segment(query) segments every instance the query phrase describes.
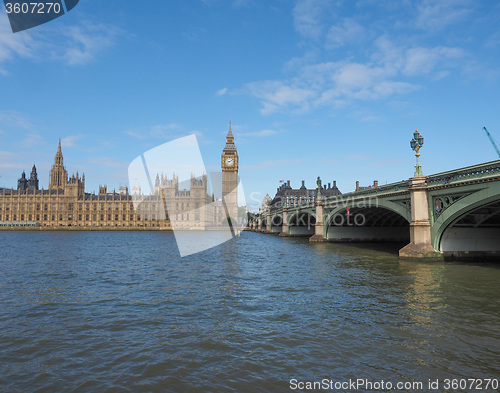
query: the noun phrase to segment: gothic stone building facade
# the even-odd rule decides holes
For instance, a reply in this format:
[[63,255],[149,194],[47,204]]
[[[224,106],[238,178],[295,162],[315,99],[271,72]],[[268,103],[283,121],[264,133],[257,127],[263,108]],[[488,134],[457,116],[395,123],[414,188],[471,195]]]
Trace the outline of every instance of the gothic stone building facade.
[[[290,184],[290,179],[278,188],[276,193],[273,199],[266,197],[263,202],[263,213],[270,209],[274,209],[281,208],[284,202],[289,206],[299,205],[305,203],[312,203],[315,199],[319,188],[310,189],[306,188],[304,179],[302,183],[301,187],[297,189],[293,189]],[[342,194],[337,187],[335,179],[332,184],[331,182],[322,186],[318,176],[319,185],[321,188],[321,194],[325,197],[337,196]]]
[[[85,193],[85,175],[79,176],[78,172],[69,178],[63,163],[63,158],[60,141],[53,165],[51,169],[48,189],[40,189],[35,165],[28,180],[24,172],[19,180],[17,189],[0,189],[0,226],[8,226],[77,227],[81,229],[104,228],[147,228],[172,229],[172,221],[175,220],[175,229],[205,229],[206,225],[221,224],[228,216],[237,217],[236,193],[238,174],[238,156],[230,126],[222,156],[222,185],[224,205],[221,201],[215,201],[213,194],[209,196],[206,174],[199,178],[191,177],[190,190],[179,190],[179,178],[174,175],[171,179],[158,174],[156,178],[154,195],[130,195],[126,187],[120,187],[119,192],[108,192],[106,187],[99,187],[99,194]],[[168,205],[170,210],[166,210],[165,196],[171,198]],[[211,209],[198,209],[208,205]]]

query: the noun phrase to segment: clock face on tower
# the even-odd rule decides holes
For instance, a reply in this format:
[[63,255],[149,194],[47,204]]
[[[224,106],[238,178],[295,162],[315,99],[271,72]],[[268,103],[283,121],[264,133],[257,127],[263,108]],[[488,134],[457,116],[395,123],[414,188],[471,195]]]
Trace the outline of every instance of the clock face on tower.
[[227,159],[226,157],[225,164],[228,166],[233,166],[234,164],[234,159],[232,157],[228,157]]

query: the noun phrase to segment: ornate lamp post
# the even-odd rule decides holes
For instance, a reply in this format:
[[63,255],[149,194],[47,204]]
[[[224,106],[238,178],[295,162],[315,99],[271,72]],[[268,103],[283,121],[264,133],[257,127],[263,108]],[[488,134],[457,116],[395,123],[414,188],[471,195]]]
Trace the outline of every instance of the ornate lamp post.
[[419,158],[420,154],[419,151],[422,146],[423,146],[424,140],[423,136],[416,130],[413,134],[413,138],[410,142],[410,145],[412,149],[416,152],[416,159],[415,172],[414,176],[423,176],[422,169],[422,168],[419,162]]

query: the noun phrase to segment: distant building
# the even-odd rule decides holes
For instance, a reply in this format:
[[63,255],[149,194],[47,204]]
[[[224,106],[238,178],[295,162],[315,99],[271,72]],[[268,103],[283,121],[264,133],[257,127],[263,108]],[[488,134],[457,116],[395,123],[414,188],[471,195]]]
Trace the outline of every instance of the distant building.
[[25,191],[27,190],[28,186],[28,181],[26,178],[25,172],[23,170],[21,177],[18,181],[18,190]]
[[33,166],[32,171],[30,176],[28,188],[31,191],[35,191],[39,190],[39,182],[35,164]]
[[[215,201],[213,195],[208,194],[208,184],[206,174],[199,178],[191,177],[189,190],[179,190],[179,178],[174,175],[171,179],[157,173],[153,195],[143,195],[139,186],[131,185],[131,196],[127,187],[120,186],[119,192],[108,192],[106,186],[99,186],[99,194],[85,193],[85,174],[68,176],[64,163],[60,140],[53,164],[50,171],[50,179],[48,189],[40,189],[35,164],[28,180],[24,171],[18,181],[17,189],[0,189],[0,226],[29,226],[33,224],[44,227],[79,227],[83,228],[102,227],[118,227],[131,228],[142,227],[171,228],[171,218],[184,229],[203,229],[206,223],[219,225],[230,216],[237,219],[238,213],[237,198],[238,170],[238,155],[230,126],[222,156],[222,195],[225,201],[225,205],[220,201]],[[169,211],[166,210],[165,198],[169,198]],[[210,209],[198,209],[208,204]],[[133,207],[138,197],[141,201]]]
[[39,184],[39,182],[35,165],[33,165],[32,172],[31,171],[30,179],[28,180],[24,171],[23,172],[20,179],[18,181],[18,190],[25,191],[27,190],[34,191],[38,190]]
[[124,186],[119,186],[119,193],[120,195],[124,195],[124,196],[128,195],[128,187]]
[[[288,205],[292,205],[308,203],[313,201],[317,194],[318,188],[308,189],[305,185],[305,181],[303,180],[300,189],[293,189],[290,184],[290,180],[287,180],[284,184],[277,188],[277,191],[270,204],[270,209],[280,208],[282,205],[286,200]],[[333,183],[329,183],[322,186],[321,191],[321,195],[324,197],[328,197],[342,194],[336,185],[336,181],[333,181]]]
[[364,190],[378,187],[378,181],[376,180],[375,179],[373,185],[369,186],[361,186],[359,185],[359,181],[356,181],[356,186],[355,191],[360,191]]

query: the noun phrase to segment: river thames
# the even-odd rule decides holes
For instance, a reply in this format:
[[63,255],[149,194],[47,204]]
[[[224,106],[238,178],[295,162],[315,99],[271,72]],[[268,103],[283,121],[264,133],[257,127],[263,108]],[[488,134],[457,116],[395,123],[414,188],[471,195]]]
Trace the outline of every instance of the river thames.
[[[369,383],[391,383],[393,388],[382,391],[415,391],[408,383],[422,383],[423,391],[445,392],[499,391],[494,381],[500,378],[500,265],[447,262],[414,262],[398,260],[396,247],[388,245],[375,250],[366,246],[326,243],[309,243],[307,239],[287,238],[244,232],[240,237],[198,254],[180,258],[172,234],[157,232],[1,232],[0,240],[0,391],[5,392],[275,392],[312,391],[313,383],[329,383],[328,391],[345,392],[371,390],[361,386],[356,389],[341,383],[359,379]],[[480,391],[465,385],[461,380],[471,380],[483,384]],[[446,380],[457,381],[454,388],[446,389]],[[396,383],[406,383],[406,389],[397,388]],[[486,390],[487,379],[493,379]],[[315,391],[327,390],[325,385]]]

